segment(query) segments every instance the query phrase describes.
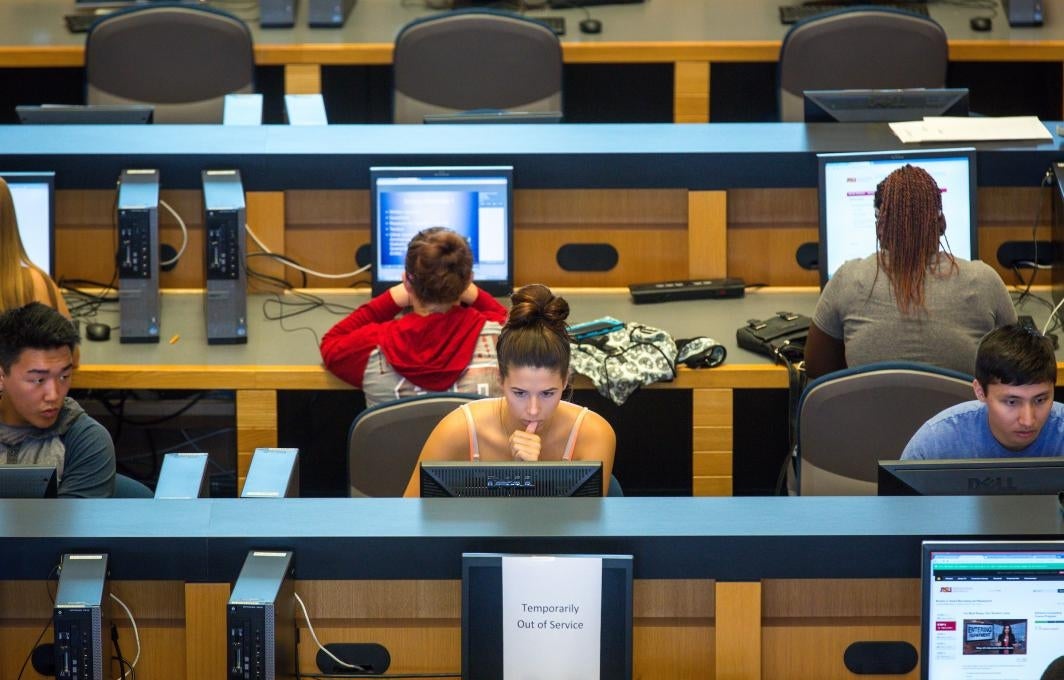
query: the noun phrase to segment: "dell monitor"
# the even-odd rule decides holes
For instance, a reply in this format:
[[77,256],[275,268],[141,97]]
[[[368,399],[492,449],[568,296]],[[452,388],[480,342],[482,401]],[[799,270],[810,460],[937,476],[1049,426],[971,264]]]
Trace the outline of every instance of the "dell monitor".
[[0,468],[0,499],[25,498],[54,498],[57,494],[57,475],[55,466],[11,464],[2,464]]
[[54,243],[55,221],[54,217],[55,195],[55,172],[12,172],[0,171],[0,177],[6,181],[12,194],[20,238],[29,259],[49,275],[54,277],[55,258]]
[[443,227],[453,230],[467,240],[473,255],[473,278],[479,287],[494,296],[509,296],[513,287],[513,168],[508,166],[490,167],[370,167],[371,206],[372,291],[375,296],[402,281],[408,244],[419,231],[432,227]]
[[537,497],[602,496],[603,486],[601,461],[482,462],[460,461],[439,462],[422,462],[420,468],[420,494],[422,498],[437,497]]
[[930,174],[940,188],[946,231],[943,238],[955,257],[970,260],[977,258],[976,214],[977,204],[976,161],[974,148],[818,154],[819,170],[818,196],[819,200],[819,265],[823,286],[846,260],[865,258],[877,251],[876,224],[874,198],[876,187],[890,173],[907,164],[922,168]]
[[835,122],[888,122],[921,120],[927,116],[969,116],[968,88],[857,89],[833,90],[804,90],[804,118],[806,123]]
[[926,680],[983,680],[989,678],[1007,678],[1011,680],[1039,680],[1051,676],[1043,675],[1047,668],[1064,654],[1060,621],[1064,606],[1064,542],[964,541],[922,543],[921,679]]
[[[497,680],[501,678],[579,677],[583,680],[628,680],[632,678],[633,599],[632,595],[633,559],[631,555],[542,555],[531,559],[562,560],[569,558],[591,558],[601,562],[600,613],[598,619],[598,649],[590,640],[585,647],[569,641],[572,635],[582,635],[584,629],[569,628],[584,615],[593,621],[591,609],[574,612],[570,603],[567,610],[556,600],[550,600],[553,582],[546,580],[522,582],[520,576],[510,575],[519,584],[527,584],[543,597],[542,603],[562,606],[542,609],[543,614],[524,615],[524,589],[508,581],[506,571],[513,564],[510,559],[528,557],[487,553],[462,553],[462,677],[466,680]],[[566,674],[556,669],[570,655],[596,652],[598,657],[598,673]],[[512,623],[515,613],[525,620],[534,619],[546,629],[533,631],[531,635],[507,636],[516,631],[503,622]],[[528,637],[544,639],[550,637],[559,643],[548,650],[527,646]],[[552,655],[542,663],[556,666],[547,673],[529,665],[539,653]]]
[[1053,246],[1052,251],[1053,255],[1051,275],[1052,289],[1052,296],[1055,304],[1060,304],[1064,297],[1064,162],[1057,162],[1052,165],[1053,177],[1051,187],[1052,199],[1052,220],[1051,235]]
[[956,459],[879,461],[878,495],[1023,495],[1056,494],[1064,490],[1064,457],[1018,457],[1014,458],[970,458]]
[[20,123],[25,124],[144,124],[152,122],[154,106],[148,105],[42,105],[38,106],[20,105],[15,108]]

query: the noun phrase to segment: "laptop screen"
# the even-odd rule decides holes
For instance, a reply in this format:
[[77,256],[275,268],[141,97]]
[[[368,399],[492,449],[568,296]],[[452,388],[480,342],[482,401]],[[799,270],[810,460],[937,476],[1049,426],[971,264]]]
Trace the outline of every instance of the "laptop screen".
[[890,173],[907,164],[923,168],[934,178],[941,192],[943,213],[946,224],[945,239],[952,253],[959,258],[969,260],[977,258],[975,150],[970,148],[960,149],[900,151],[818,155],[819,166],[820,244],[819,262],[822,286],[828,281],[843,262],[852,259],[863,258],[875,253],[877,248],[874,198],[876,186]]
[[1064,541],[1031,542],[980,541],[923,543],[922,679],[927,680],[956,680],[979,679],[1039,680],[1046,668],[1064,653]]
[[509,166],[453,167],[370,168],[371,188],[371,238],[373,294],[378,294],[402,280],[408,243],[419,231],[432,227],[446,227],[467,239],[473,256],[473,277],[478,286],[494,296],[507,296],[513,288],[513,169]]

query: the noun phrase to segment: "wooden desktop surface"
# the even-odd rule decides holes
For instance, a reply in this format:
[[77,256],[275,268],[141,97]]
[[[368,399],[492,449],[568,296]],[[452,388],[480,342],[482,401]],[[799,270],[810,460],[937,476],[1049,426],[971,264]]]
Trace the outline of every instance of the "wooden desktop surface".
[[[563,57],[567,63],[670,63],[674,65],[674,122],[703,122],[709,119],[710,64],[717,62],[772,62],[778,59],[780,43],[788,28],[778,20],[778,6],[789,0],[654,0],[642,3],[590,8],[591,14],[603,22],[603,32],[593,35],[581,34],[576,26],[585,15],[580,9],[530,11],[528,16],[563,16],[569,30],[562,39]],[[411,20],[434,13],[419,3],[394,0],[358,0],[343,28],[307,28],[307,2],[300,3],[294,29],[259,29],[256,11],[245,4],[212,3],[216,7],[232,9],[251,25],[257,64],[285,66],[285,90],[290,93],[321,92],[321,65],[390,65],[393,41],[400,28]],[[990,32],[974,32],[968,23],[971,17],[988,11],[953,4],[933,3],[929,12],[948,32],[951,61],[1061,61],[1064,57],[1064,18],[1050,8],[1045,26],[1037,28],[1010,28],[999,6]],[[7,0],[0,4],[0,67],[83,66],[84,34],[71,34],[64,26],[62,15],[73,10],[72,0]]]

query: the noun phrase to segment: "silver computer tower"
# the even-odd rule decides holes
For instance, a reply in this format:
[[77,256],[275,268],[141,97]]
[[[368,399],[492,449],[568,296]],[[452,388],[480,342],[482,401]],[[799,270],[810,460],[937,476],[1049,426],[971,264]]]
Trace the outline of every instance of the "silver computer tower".
[[110,664],[108,619],[107,554],[63,554],[58,588],[53,611],[55,674],[58,680],[105,680]]
[[227,606],[227,679],[232,680],[273,680],[295,676],[295,631],[292,571],[293,552],[289,551],[251,551],[245,560]]

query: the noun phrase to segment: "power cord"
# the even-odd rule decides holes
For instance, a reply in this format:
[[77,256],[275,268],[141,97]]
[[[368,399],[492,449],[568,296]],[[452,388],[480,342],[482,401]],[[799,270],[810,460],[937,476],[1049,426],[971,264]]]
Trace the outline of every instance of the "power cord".
[[[32,657],[34,652],[40,643],[44,635],[51,626],[53,622],[52,617],[49,617],[33,644],[31,645],[30,650],[19,670],[16,680],[22,680],[24,672]],[[55,599],[49,587],[50,582],[60,569],[60,564],[55,564],[45,579],[45,586],[49,599],[54,607]]]
[[356,665],[345,662],[340,659],[322,645],[317,636],[304,603],[298,593],[292,593],[295,599],[302,611],[312,638],[320,650],[341,667],[351,669],[363,673],[367,673],[371,670],[364,666]]
[[[139,631],[135,620],[128,606],[113,593],[109,593],[110,598],[120,605],[125,612],[131,624],[136,644],[136,654],[131,664],[127,664],[129,668],[127,672],[121,674],[116,680],[125,680],[128,676],[130,680],[135,680],[135,668],[139,660],[141,653],[141,643],[139,635]],[[112,633],[112,640],[120,660],[120,667],[122,662],[121,655],[118,650],[117,637],[117,628],[113,626]]]
[[257,236],[252,229],[249,224],[245,224],[245,228],[248,234],[263,253],[273,256],[278,261],[287,266],[301,272],[328,279],[340,279],[349,278],[368,271],[372,265],[366,265],[360,268],[350,272],[338,274],[331,274],[319,272],[299,265],[286,256],[275,253],[268,248]]
[[187,226],[181,216],[166,202],[160,199],[159,205],[166,209],[176,220],[182,232],[182,244],[174,257],[168,260],[160,262],[160,266],[169,266],[177,263],[184,253],[187,248],[189,239]]

